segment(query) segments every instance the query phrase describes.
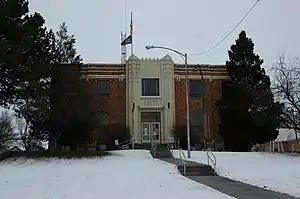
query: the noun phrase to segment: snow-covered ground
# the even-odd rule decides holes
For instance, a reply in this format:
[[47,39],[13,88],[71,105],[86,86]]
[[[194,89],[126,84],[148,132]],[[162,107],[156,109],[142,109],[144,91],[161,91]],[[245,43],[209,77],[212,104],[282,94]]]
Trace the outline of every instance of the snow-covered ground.
[[180,175],[175,166],[152,158],[148,151],[138,150],[133,151],[114,151],[114,155],[96,159],[69,159],[61,160],[57,159],[47,160],[20,160],[16,162],[4,162],[0,163],[0,198],[23,199],[92,199],[100,198],[125,199],[154,199],[166,199],[170,198],[174,199],[185,198],[194,199],[205,198],[224,199],[233,198],[226,195],[201,184],[192,181]]
[[[217,164],[216,171],[219,175],[227,177],[231,179],[247,183],[253,185],[272,190],[288,194],[293,196],[300,197],[300,156],[293,156],[286,154],[267,153],[259,152],[236,153],[232,152],[214,152],[217,160]],[[202,151],[192,151],[190,160],[193,161],[202,163],[207,164],[207,157],[206,152]],[[173,155],[178,158],[178,151],[174,151]]]

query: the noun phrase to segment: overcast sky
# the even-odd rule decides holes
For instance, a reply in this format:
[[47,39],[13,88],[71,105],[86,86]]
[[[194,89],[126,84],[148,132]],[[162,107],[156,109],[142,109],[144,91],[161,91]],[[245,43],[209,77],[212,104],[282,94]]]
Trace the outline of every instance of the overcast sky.
[[[127,0],[127,32],[129,31],[130,17],[130,12],[133,11],[134,31],[134,54],[140,57],[161,57],[169,53],[175,62],[182,63],[182,59],[178,55],[157,49],[146,52],[144,46],[150,44],[167,46],[189,54],[199,53],[211,47],[228,33],[257,0],[150,0]],[[77,42],[77,51],[82,55],[84,62],[93,63],[120,63],[120,31],[125,29],[125,17],[124,0],[29,0],[31,12],[40,12],[45,18],[47,27],[56,30],[63,21],[67,23],[70,33],[75,35]],[[265,61],[265,65],[269,66],[276,61],[279,54],[284,53],[289,57],[300,56],[300,0],[260,0],[254,10],[226,41],[213,51],[201,56],[194,56],[189,59],[190,63],[224,64],[227,59],[227,51],[234,42],[241,30],[246,30],[248,36],[252,38],[256,46],[256,51]],[[130,53],[130,46],[128,46],[128,56]]]

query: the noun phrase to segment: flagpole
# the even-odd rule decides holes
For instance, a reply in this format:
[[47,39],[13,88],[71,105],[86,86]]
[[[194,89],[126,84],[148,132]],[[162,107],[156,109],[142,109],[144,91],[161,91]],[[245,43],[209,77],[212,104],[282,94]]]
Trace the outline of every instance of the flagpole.
[[[134,95],[132,95],[132,148],[134,149],[135,142],[134,135],[135,137],[134,130],[134,114],[135,110],[134,110],[135,108]],[[131,62],[132,68],[134,63],[133,60],[133,26],[132,11],[131,14],[131,18],[130,27],[131,43]],[[132,92],[134,88],[134,82],[132,82]],[[134,81],[134,77],[133,80],[131,81]]]
[[130,33],[132,37],[131,48],[131,55],[133,55],[133,22],[132,11],[131,13],[131,20],[130,29]]

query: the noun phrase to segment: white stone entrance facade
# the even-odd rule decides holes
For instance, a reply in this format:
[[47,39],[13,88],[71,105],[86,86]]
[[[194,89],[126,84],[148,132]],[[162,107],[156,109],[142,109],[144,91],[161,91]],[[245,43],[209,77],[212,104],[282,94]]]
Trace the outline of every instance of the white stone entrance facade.
[[129,58],[126,64],[126,124],[129,126],[130,130],[133,134],[134,143],[150,143],[152,138],[151,135],[155,137],[156,142],[163,144],[171,137],[171,133],[175,120],[175,99],[174,76],[174,64],[170,56],[167,55],[161,59],[138,59],[135,55]]

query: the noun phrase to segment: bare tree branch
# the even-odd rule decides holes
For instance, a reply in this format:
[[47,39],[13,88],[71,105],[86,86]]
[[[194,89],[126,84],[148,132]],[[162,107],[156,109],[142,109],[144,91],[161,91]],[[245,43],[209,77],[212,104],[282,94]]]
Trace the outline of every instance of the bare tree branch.
[[300,132],[300,60],[296,57],[293,62],[287,62],[284,55],[282,55],[278,58],[278,62],[274,66],[272,70],[274,71],[273,90],[275,96],[280,102],[284,103],[284,107],[283,112],[281,116],[282,124],[285,128],[292,129],[296,132]]
[[16,135],[13,128],[13,124],[12,121],[13,119],[9,112],[6,110],[2,112],[0,116],[0,151],[4,150],[8,150],[8,149],[16,140]]

